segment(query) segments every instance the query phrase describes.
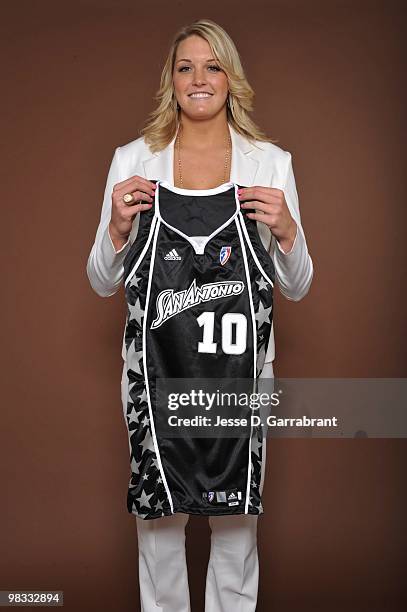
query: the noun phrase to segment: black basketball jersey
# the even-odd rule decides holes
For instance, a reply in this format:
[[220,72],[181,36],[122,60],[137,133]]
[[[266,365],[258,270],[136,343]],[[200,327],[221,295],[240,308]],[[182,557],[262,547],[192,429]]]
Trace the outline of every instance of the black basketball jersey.
[[259,489],[261,474],[263,438],[261,428],[253,427],[248,437],[176,438],[160,437],[157,431],[157,407],[154,383],[159,379],[188,378],[244,378],[256,380],[262,370],[271,330],[275,272],[272,259],[262,244],[255,222],[242,214],[237,193],[238,185],[229,182],[209,190],[192,190],[177,188],[164,181],[157,181],[154,202],[150,210],[141,213],[138,234],[124,260],[124,282],[127,311],[125,333],[127,384],[127,407],[126,420],[131,458],[131,475],[127,496],[128,511],[144,519],[152,519],[178,512],[203,515],[263,513]]

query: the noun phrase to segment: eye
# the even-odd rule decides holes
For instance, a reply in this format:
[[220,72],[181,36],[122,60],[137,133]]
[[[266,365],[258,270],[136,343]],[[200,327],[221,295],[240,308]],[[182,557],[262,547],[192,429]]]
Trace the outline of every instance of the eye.
[[186,66],[181,66],[178,70],[178,72],[184,72],[190,68],[189,66],[185,65]]
[[217,72],[221,71],[221,68],[219,66],[215,65],[209,65],[208,68],[211,71]]

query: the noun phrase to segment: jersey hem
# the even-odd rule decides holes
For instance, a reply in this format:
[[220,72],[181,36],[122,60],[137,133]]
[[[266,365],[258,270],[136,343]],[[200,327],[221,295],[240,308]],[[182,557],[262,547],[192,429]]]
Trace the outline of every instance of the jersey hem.
[[217,512],[213,512],[208,513],[204,512],[199,508],[183,509],[185,508],[179,508],[171,512],[169,508],[168,510],[163,510],[162,513],[156,516],[147,516],[143,514],[141,515],[133,511],[129,513],[141,519],[146,520],[152,520],[161,518],[165,516],[171,516],[178,513],[186,514],[190,514],[196,516],[210,517],[211,516],[226,516],[243,515],[247,514],[252,515],[260,516],[265,513],[263,510],[259,511],[252,508],[245,513],[243,507],[241,510],[237,509],[232,512],[225,512],[224,509],[221,509]]

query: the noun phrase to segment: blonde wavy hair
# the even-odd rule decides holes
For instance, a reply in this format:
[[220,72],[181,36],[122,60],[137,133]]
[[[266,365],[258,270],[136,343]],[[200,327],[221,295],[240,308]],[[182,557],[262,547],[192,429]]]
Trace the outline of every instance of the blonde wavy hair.
[[277,142],[267,137],[253,121],[249,115],[253,108],[254,92],[247,80],[235,44],[225,30],[214,22],[208,19],[202,19],[182,28],[175,36],[172,43],[161,75],[160,86],[154,99],[158,101],[158,107],[149,114],[146,124],[140,132],[152,152],[157,152],[165,148],[175,137],[179,124],[179,110],[173,86],[173,72],[177,49],[180,42],[192,35],[197,35],[207,41],[215,58],[227,77],[229,90],[227,106],[227,120],[234,130],[250,141]]

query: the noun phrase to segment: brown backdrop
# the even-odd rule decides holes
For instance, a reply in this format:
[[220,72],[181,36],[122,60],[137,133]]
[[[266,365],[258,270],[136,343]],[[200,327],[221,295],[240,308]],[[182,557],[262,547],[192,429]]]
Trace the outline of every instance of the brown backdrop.
[[[198,7],[186,0],[142,2],[126,0],[24,0],[2,3],[3,158],[2,194],[3,338],[1,457],[0,589],[64,589],[66,611],[138,611],[137,542],[135,518],[124,508],[128,479],[128,446],[120,399],[121,343],[125,314],[123,290],[110,299],[101,299],[90,289],[85,268],[99,218],[105,179],[114,148],[135,138],[149,111],[171,35],[178,27],[203,16],[222,24],[236,41],[249,78],[256,91],[256,120],[283,148],[292,152],[303,223],[316,270],[311,291],[300,303],[291,303],[278,294],[276,306],[277,375],[297,377],[406,377],[406,190],[404,148],[406,107],[404,3],[395,1],[255,0],[245,4],[207,0]],[[405,440],[306,440],[269,440],[264,512],[259,522],[260,582],[258,612],[399,611],[407,601],[402,575],[406,562]],[[205,519],[191,517],[187,531],[191,595],[194,612],[203,609],[203,594],[210,533]]]

